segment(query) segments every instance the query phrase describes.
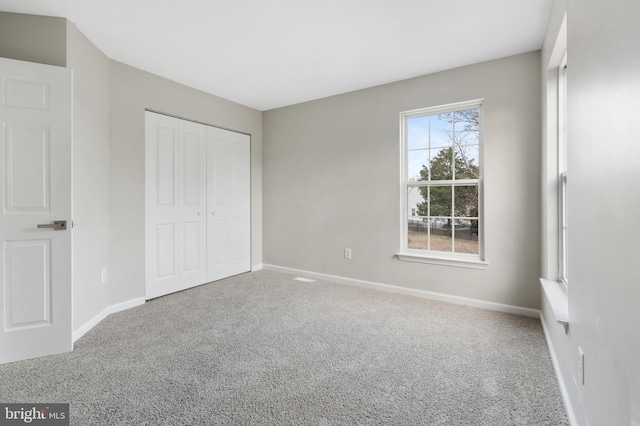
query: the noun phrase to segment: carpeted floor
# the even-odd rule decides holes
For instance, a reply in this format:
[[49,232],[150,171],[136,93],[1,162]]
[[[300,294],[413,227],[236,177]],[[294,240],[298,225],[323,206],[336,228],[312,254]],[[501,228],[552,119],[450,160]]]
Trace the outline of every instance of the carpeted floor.
[[305,283],[293,280],[292,276],[265,270],[226,279],[148,302],[142,306],[111,315],[78,341],[72,353],[0,366],[0,402],[70,402],[72,425],[492,425],[564,425],[568,422],[539,320],[462,306],[324,282]]

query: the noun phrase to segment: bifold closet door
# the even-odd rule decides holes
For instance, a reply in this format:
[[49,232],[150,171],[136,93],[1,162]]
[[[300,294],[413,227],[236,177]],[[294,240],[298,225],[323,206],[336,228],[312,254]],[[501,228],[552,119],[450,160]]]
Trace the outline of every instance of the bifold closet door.
[[212,281],[250,271],[251,267],[250,250],[250,136],[213,127],[207,127],[207,281]]
[[155,113],[146,112],[146,161],[145,166],[146,206],[146,298],[149,299],[203,284],[206,280],[206,126]]

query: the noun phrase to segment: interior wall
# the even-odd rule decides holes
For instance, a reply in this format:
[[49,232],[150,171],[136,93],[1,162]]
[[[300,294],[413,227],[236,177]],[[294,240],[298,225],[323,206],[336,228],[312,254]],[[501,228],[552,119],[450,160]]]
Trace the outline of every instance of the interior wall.
[[66,63],[66,38],[67,34],[66,19],[62,18],[0,12],[0,57],[64,67]]
[[[542,206],[541,215],[542,219],[541,240],[541,277],[553,281],[559,281],[558,220],[558,188],[557,115],[557,69],[561,59],[557,56],[562,54],[562,44],[566,48],[566,28],[561,28],[566,11],[566,0],[554,0],[541,51],[541,79],[542,137],[542,187],[541,198]],[[541,300],[541,319],[544,323],[550,351],[555,361],[554,363],[568,414],[573,423],[577,425],[587,424],[581,401],[576,390],[577,372],[577,349],[571,342],[573,330],[557,323],[550,304],[543,293]]]
[[[69,22],[67,26],[67,66],[73,70],[73,218],[75,226],[73,230],[73,328],[74,332],[103,311],[109,306],[109,141],[109,59],[78,30],[75,25]],[[107,282],[102,283],[101,268],[107,268]]]
[[568,199],[569,253],[569,314],[571,334],[567,337],[576,361],[579,346],[585,353],[585,385],[578,380],[575,360],[563,367],[573,373],[576,398],[581,401],[588,425],[640,425],[640,318],[640,270],[637,266],[640,231],[640,149],[637,125],[640,114],[640,56],[638,52],[640,3],[634,0],[617,0],[609,3],[596,0],[568,0]]
[[252,265],[260,265],[262,261],[262,116],[261,112],[185,86],[115,61],[110,62],[110,133],[111,137],[110,156],[111,163],[110,194],[110,221],[111,305],[145,296],[145,193],[144,176],[145,108],[187,119],[251,135],[251,189]]
[[[539,272],[540,256],[540,100],[539,51],[524,54],[264,112],[263,188],[264,192],[264,259],[267,264],[333,275],[535,309],[540,307]],[[395,255],[400,249],[400,185],[399,112],[479,98],[484,98],[484,147],[486,240],[486,259],[491,265],[485,270],[398,261]],[[352,248],[352,261],[342,258],[345,247]]]

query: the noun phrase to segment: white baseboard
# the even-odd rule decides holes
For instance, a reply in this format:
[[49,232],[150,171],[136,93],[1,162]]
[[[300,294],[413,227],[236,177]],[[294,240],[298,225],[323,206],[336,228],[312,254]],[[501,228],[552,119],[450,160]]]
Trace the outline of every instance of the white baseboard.
[[[549,335],[547,326],[544,316],[541,312],[540,318],[550,355],[563,400],[567,414],[568,419],[571,426],[577,426],[578,424],[575,412],[570,400],[567,386],[560,369],[559,363],[550,334]],[[558,326],[558,323],[553,326]]]
[[435,300],[476,307],[496,311],[536,318],[540,319],[540,311],[536,309],[527,308],[468,298],[440,293],[402,287],[374,282],[355,279],[338,276],[307,271],[267,264],[263,264],[263,269],[291,274],[314,279],[328,281],[389,292],[405,294]]
[[80,327],[80,328],[73,332],[72,338],[74,343],[99,323],[111,314],[117,312],[139,306],[145,303],[145,297],[134,299],[116,304],[108,307]]
[[259,271],[263,269],[263,264],[256,264],[258,265],[254,265],[251,267],[251,271],[254,272]]
[[104,319],[111,313],[111,307],[107,307],[101,312],[80,327],[80,328],[73,332],[73,341],[74,343],[94,327]]
[[141,297],[139,298],[133,299],[113,305],[111,307],[110,313],[114,313],[129,309],[135,307],[142,305],[145,303],[145,297]]

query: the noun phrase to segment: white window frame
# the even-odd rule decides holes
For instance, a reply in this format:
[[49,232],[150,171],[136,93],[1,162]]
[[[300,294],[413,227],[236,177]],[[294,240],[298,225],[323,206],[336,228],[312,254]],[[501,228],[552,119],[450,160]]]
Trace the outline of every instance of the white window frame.
[[558,223],[558,272],[559,280],[566,286],[568,286],[568,236],[567,203],[567,128],[566,124],[567,106],[567,54],[565,53],[558,69],[558,192],[559,196],[558,205],[559,214]]
[[566,203],[567,199],[566,148],[567,135],[566,128],[566,71],[565,67],[567,58],[567,17],[565,13],[547,64],[546,113],[543,132],[542,195],[543,208],[542,249],[543,261],[542,276],[540,280],[545,297],[557,322],[565,327],[565,333],[569,324],[568,280],[563,280],[561,271],[566,269],[566,224]]
[[[398,259],[404,261],[419,262],[478,269],[484,269],[488,266],[485,255],[484,211],[483,176],[484,172],[483,159],[483,124],[484,120],[483,113],[483,98],[469,101],[407,111],[400,113],[400,157],[401,161],[400,188],[401,197],[400,201],[401,229],[400,251],[397,255]],[[480,175],[478,179],[465,179],[450,181],[441,181],[442,184],[458,186],[478,185],[478,254],[472,254],[413,249],[408,248],[408,219],[409,215],[407,194],[409,187],[434,186],[433,182],[409,182],[407,177],[408,159],[408,142],[407,121],[411,118],[471,109],[479,109],[479,167]]]

